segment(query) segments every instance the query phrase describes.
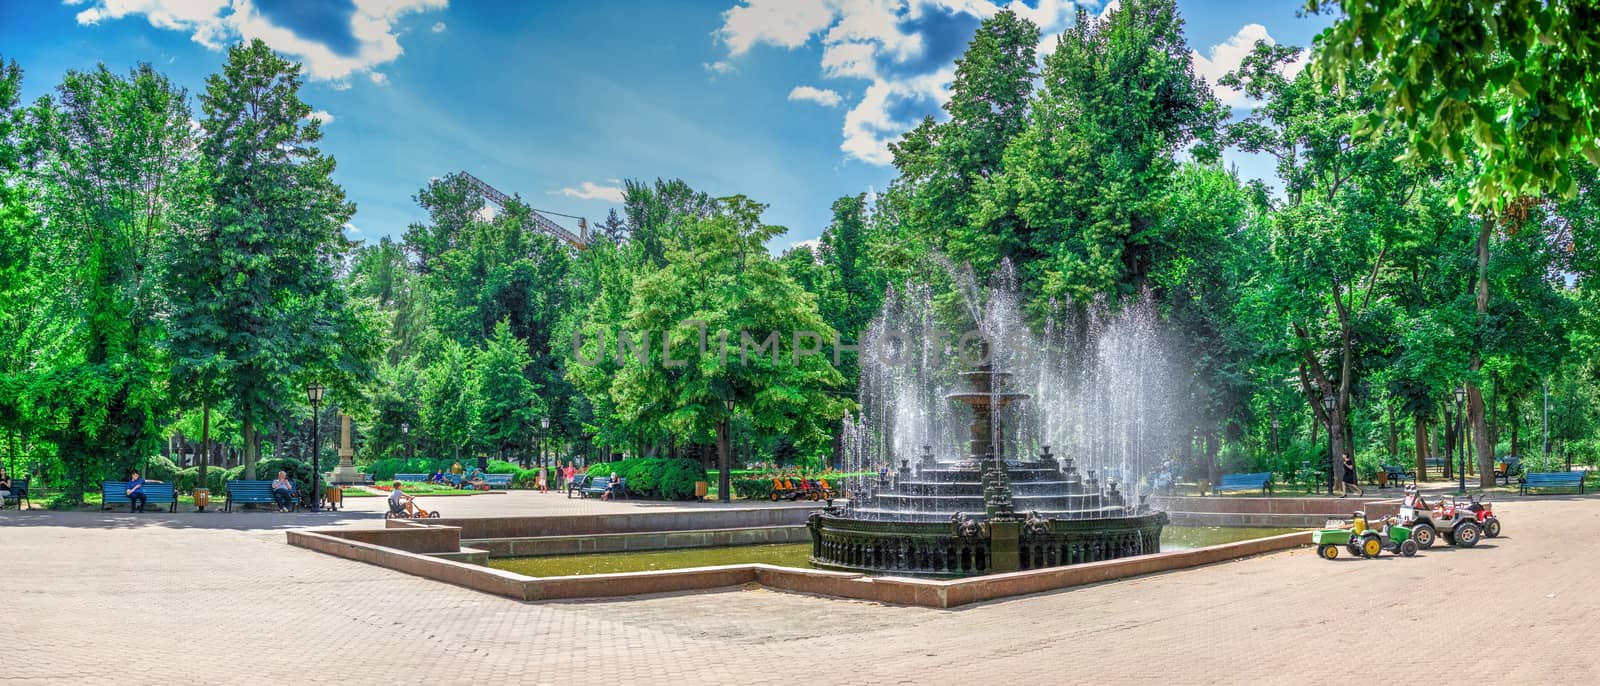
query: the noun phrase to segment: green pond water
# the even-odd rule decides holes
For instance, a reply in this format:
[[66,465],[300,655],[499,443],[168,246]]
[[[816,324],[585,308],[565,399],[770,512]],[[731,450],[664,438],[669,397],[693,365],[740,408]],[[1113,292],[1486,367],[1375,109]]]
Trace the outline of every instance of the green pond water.
[[[662,570],[733,564],[762,563],[786,567],[809,568],[810,543],[792,543],[636,552],[494,559],[489,562],[491,567],[534,577],[543,577]],[[1188,549],[1290,533],[1297,529],[1256,528],[1191,527],[1168,526],[1163,529],[1162,551]]]

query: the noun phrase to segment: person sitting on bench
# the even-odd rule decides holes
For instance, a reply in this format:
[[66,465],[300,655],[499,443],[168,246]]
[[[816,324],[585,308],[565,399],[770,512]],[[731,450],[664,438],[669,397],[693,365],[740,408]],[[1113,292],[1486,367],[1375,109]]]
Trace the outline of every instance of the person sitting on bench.
[[131,472],[125,493],[130,502],[130,512],[137,513],[143,513],[148,497],[143,490],[144,480],[136,470]]
[[12,493],[12,484],[9,476],[4,469],[0,469],[0,500],[11,497]]
[[272,482],[271,487],[273,497],[277,505],[279,512],[288,512],[292,506],[292,500],[293,484],[287,477],[286,471],[278,471],[277,479]]
[[414,497],[403,493],[401,481],[394,482],[392,490],[388,499],[391,512],[397,514],[404,513],[408,515],[415,515],[415,506],[412,501]]
[[600,497],[602,501],[612,499],[614,495],[621,493],[622,489],[621,483],[616,473],[612,471],[609,481],[605,490]]

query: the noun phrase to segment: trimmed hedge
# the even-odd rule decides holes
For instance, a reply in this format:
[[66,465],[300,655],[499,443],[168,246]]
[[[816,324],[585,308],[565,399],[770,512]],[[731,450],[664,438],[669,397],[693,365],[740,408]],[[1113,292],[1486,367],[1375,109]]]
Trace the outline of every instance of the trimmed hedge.
[[685,458],[635,458],[613,462],[592,464],[586,472],[599,477],[607,477],[614,472],[620,477],[626,479],[629,493],[641,497],[668,500],[689,500],[694,498],[696,481],[707,481],[706,471],[698,461]]
[[[197,486],[198,478],[198,467],[189,467],[178,472],[172,482],[179,493],[192,493]],[[219,498],[223,496],[227,469],[215,466],[207,466],[207,477],[208,487],[213,497]]]
[[773,490],[773,483],[771,478],[765,479],[736,479],[731,481],[733,492],[736,497],[750,499],[768,499]]

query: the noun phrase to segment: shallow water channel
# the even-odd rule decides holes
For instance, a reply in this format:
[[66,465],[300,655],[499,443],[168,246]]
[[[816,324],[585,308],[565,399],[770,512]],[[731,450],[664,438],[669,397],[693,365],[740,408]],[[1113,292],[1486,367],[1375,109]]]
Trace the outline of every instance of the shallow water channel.
[[[679,569],[730,564],[763,563],[777,566],[809,568],[810,543],[774,544],[653,551],[493,559],[489,566],[533,577],[541,577]],[[1297,529],[1258,528],[1193,527],[1166,526],[1162,534],[1162,551],[1189,549],[1290,533]]]

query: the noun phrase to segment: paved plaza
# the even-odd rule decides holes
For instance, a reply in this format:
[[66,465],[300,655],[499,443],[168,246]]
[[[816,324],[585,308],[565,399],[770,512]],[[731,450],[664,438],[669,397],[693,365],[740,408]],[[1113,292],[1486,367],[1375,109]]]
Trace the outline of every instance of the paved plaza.
[[[1217,565],[947,610],[886,606],[751,588],[617,600],[526,603],[508,600],[286,545],[284,530],[311,525],[378,526],[379,499],[351,500],[351,510],[335,515],[0,512],[0,647],[0,684],[113,683],[546,684],[1069,684],[1350,683],[1371,681],[1600,684],[1600,657],[1591,649],[1600,601],[1600,497],[1554,496],[1496,501],[1507,534],[1468,551],[1439,546],[1412,559],[1320,561],[1309,548]],[[517,493],[431,500],[449,515],[595,512],[712,505],[579,501],[552,494]]]

